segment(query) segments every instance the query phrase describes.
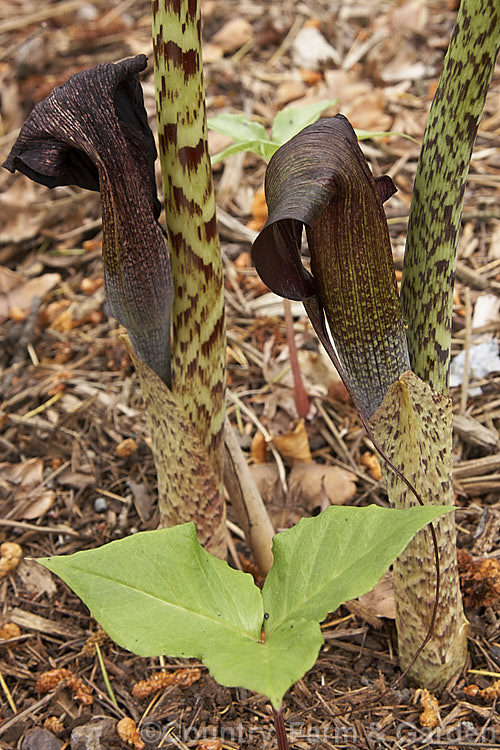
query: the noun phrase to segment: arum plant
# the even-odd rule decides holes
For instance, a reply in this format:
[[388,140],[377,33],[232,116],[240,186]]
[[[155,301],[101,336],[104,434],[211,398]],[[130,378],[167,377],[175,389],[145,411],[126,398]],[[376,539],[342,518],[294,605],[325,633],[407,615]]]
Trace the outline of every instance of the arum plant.
[[[470,156],[498,48],[500,10],[497,2],[463,0],[426,130],[410,218],[409,241],[403,278],[403,316],[393,269],[390,241],[382,204],[395,190],[389,177],[373,178],[350,125],[342,115],[311,125],[277,151],[268,166],[265,185],[270,218],[254,243],[253,256],[258,273],[273,291],[291,299],[302,300],[317,333],[341,375],[367,429],[384,458],[390,502],[397,508],[409,507],[418,501],[428,504],[452,503],[451,407],[447,383],[451,336],[452,285],[460,217]],[[465,664],[467,627],[460,596],[456,560],[456,531],[451,513],[429,529],[420,532],[394,567],[396,616],[401,664],[415,680],[431,689],[442,687]],[[300,254],[303,226],[306,231],[311,259],[311,271],[302,266]]]
[[[11,171],[17,170],[46,186],[74,185],[101,192],[103,239],[103,275],[107,301],[113,315],[126,327],[132,346],[131,355],[140,378],[152,440],[158,475],[159,510],[163,524],[170,525],[190,519],[196,522],[201,541],[214,552],[224,556],[226,543],[225,518],[220,483],[221,467],[214,465],[203,434],[190,418],[178,393],[178,367],[171,368],[171,317],[175,288],[168,245],[158,221],[160,206],[157,196],[154,169],[156,150],[152,133],[149,127],[138,75],[147,65],[146,56],[141,55],[115,64],[105,64],[76,74],[32,110],[4,166]],[[224,391],[222,379],[213,389],[220,401]],[[182,297],[181,304],[188,304],[196,296],[192,290],[190,296]],[[195,380],[191,365],[186,366],[185,377]],[[178,365],[177,347],[174,351],[174,365]]]
[[173,299],[173,286],[169,253],[165,238],[157,220],[160,213],[154,170],[156,151],[153,136],[148,124],[138,74],[146,68],[147,58],[142,55],[116,64],[107,64],[76,74],[33,109],[4,165],[10,172],[17,170],[47,187],[74,185],[101,192],[103,231],[103,275],[107,301],[114,317],[126,327],[136,354],[165,382],[170,381],[170,316]]

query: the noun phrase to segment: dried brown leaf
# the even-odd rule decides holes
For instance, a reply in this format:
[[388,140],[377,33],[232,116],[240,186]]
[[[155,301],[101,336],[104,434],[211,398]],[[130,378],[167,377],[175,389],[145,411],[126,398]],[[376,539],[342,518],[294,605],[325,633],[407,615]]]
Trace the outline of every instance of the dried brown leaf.
[[210,43],[217,46],[225,54],[236,52],[241,47],[252,39],[253,35],[253,29],[250,23],[245,18],[234,18],[226,22],[213,36]]
[[288,478],[288,485],[294,504],[302,506],[310,512],[319,506],[322,510],[329,505],[342,505],[352,498],[356,491],[356,475],[340,467],[313,463],[308,464],[302,463],[295,463]]
[[257,431],[252,439],[250,453],[254,464],[263,464],[267,463],[268,458],[267,453],[267,443],[264,437],[260,431]]
[[308,463],[312,463],[312,458],[310,450],[308,437],[306,432],[304,420],[299,420],[292,431],[284,434],[273,437],[273,444],[287,462],[295,464],[297,462]]
[[13,484],[28,487],[38,484],[43,480],[43,460],[40,458],[32,458],[19,463],[12,463],[4,462],[0,463],[0,473],[3,479]]
[[11,542],[4,542],[0,547],[0,579],[16,569],[22,559],[23,553],[21,546],[19,544]]
[[358,598],[359,603],[368,610],[376,617],[380,618],[395,619],[394,589],[393,586],[392,573],[388,570],[384,576],[375,587],[365,594]]
[[22,275],[9,272],[9,269],[0,268],[0,320],[9,318],[12,310],[29,311],[35,298],[42,298],[55,286],[60,282],[61,276],[56,273],[47,273],[32,279],[25,279]]

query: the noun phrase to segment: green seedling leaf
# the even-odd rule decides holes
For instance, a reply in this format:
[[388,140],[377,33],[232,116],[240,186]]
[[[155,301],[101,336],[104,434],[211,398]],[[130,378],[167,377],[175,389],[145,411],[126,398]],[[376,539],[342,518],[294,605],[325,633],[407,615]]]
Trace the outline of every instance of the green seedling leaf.
[[310,104],[297,107],[287,107],[278,112],[273,123],[271,133],[271,140],[280,146],[297,134],[304,128],[316,122],[320,116],[322,112],[335,104],[336,100],[324,100]]
[[211,157],[212,165],[232,155],[247,151],[254,153],[263,158],[267,163],[275,151],[279,148],[279,144],[275,144],[268,140],[264,141],[250,140],[245,141],[238,141],[219,152]]
[[410,135],[395,131],[370,131],[358,129],[355,129],[356,137],[357,135],[358,140],[363,140],[379,138],[383,137],[396,136],[402,137],[406,139],[410,140],[416,143],[418,141]]
[[260,123],[249,120],[242,114],[222,113],[208,119],[207,124],[210,129],[233,138],[236,142],[212,157],[212,164],[232,155],[246,151],[254,153],[268,162],[277,149],[306,126],[316,121],[324,110],[336,103],[332,100],[325,100],[297,108],[286,107],[276,115],[273,125],[271,138]]
[[222,113],[208,119],[207,123],[209,128],[214,131],[233,138],[233,139],[241,142],[248,141],[270,141],[269,137],[265,128],[262,124],[249,120],[244,114]]
[[265,127],[259,123],[249,120],[242,114],[222,113],[208,119],[207,124],[211,130],[233,138],[235,143],[212,157],[212,164],[229,156],[245,151],[249,151],[262,157],[267,161],[272,155],[278,146],[271,143]]
[[285,623],[298,617],[319,621],[344,602],[362,595],[374,587],[389,566],[402,551],[418,530],[442,514],[453,510],[451,506],[433,506],[417,507],[401,511],[371,505],[365,508],[349,507],[329,507],[317,518],[302,519],[296,526],[275,536],[273,544],[274,564],[263,587],[264,607],[269,616],[265,623],[266,633],[271,638],[275,628],[282,628]]
[[[142,656],[194,657],[203,661],[217,681],[228,686],[242,686],[267,696],[278,710],[286,690],[313,666],[322,643],[319,621],[342,602],[365,592],[375,585],[389,565],[418,529],[451,508],[424,507],[398,511],[371,506],[367,508],[330,508],[318,517],[301,521],[295,528],[277,535],[273,547],[275,561],[262,592],[256,587],[250,575],[236,571],[204,550],[198,541],[194,524],[190,523],[156,531],[140,533],[97,549],[84,551],[65,557],[44,558],[38,561],[61,577],[82,599],[102,626],[118,644]],[[265,626],[265,642],[260,641],[263,622]],[[264,620],[264,604],[270,618]]]

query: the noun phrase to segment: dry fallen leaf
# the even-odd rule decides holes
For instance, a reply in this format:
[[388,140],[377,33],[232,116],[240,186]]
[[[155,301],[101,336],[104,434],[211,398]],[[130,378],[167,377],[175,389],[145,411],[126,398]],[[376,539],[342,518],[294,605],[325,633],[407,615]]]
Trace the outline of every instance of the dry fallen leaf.
[[19,463],[10,463],[4,462],[0,463],[0,474],[3,480],[6,480],[12,484],[28,486],[40,483],[43,479],[43,460],[40,458],[32,458]]
[[211,45],[216,45],[225,54],[229,54],[235,52],[248,42],[253,38],[253,29],[251,25],[246,19],[240,18],[233,18],[225,23],[213,36],[211,40]]
[[250,466],[250,470],[265,505],[270,509],[274,506],[281,508],[285,503],[285,498],[278,471],[276,464],[272,463],[258,463]]
[[251,208],[252,214],[252,219],[248,222],[246,226],[255,231],[260,231],[266,222],[268,217],[268,210],[265,195],[263,190],[258,190],[254,195]]
[[340,467],[324,464],[308,463],[295,463],[289,475],[288,480],[289,489],[294,504],[299,505],[310,512],[319,506],[323,510],[329,505],[342,505],[352,498],[356,491],[356,475]]
[[[13,506],[13,517],[31,520],[41,517],[51,508],[55,500],[55,491],[44,489],[42,484],[43,478],[43,460],[39,458],[32,458],[20,463],[9,463],[5,462],[0,464],[0,493],[4,490],[9,496],[9,500]],[[15,486],[14,491],[11,485]]]
[[250,453],[254,464],[266,464],[268,459],[268,455],[267,444],[266,440],[260,431],[257,431],[252,439]]
[[386,571],[383,577],[375,587],[365,594],[358,598],[359,603],[368,610],[376,617],[380,618],[395,619],[395,613],[394,592],[392,575],[391,571]]
[[275,527],[282,528],[292,525],[319,508],[323,511],[329,504],[343,504],[354,496],[356,489],[356,476],[340,467],[313,463],[295,463],[287,477],[289,495],[285,498],[277,466],[273,463],[264,463],[250,466],[250,470]]
[[17,569],[16,576],[24,590],[27,594],[40,596],[44,594],[51,596],[55,594],[57,589],[55,580],[52,574],[47,568],[43,567],[34,560],[30,559],[23,559],[19,564]]
[[17,568],[22,558],[23,554],[22,548],[19,544],[10,542],[5,542],[0,545],[0,578],[2,578]]
[[[27,178],[21,177],[13,180],[10,186],[0,194],[0,244],[9,243],[21,243],[37,236],[41,228],[46,222],[46,210],[40,205],[36,205],[37,198],[40,194],[38,186],[33,185]],[[3,107],[4,96],[2,91],[2,111]]]
[[61,276],[56,273],[48,273],[32,279],[26,279],[20,274],[4,267],[0,267],[0,320],[9,318],[12,310],[17,311],[28,311],[32,308],[33,301],[36,297],[42,298],[55,286],[60,282]]
[[312,463],[312,458],[309,446],[309,442],[305,426],[304,420],[299,420],[292,431],[284,434],[273,437],[272,442],[284,459],[291,463],[299,462],[308,463]]

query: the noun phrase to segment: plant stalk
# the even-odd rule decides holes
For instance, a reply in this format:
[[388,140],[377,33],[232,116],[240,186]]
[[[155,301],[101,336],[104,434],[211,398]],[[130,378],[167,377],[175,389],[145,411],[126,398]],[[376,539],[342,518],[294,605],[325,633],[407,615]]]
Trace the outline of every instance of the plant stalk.
[[[447,397],[451,341],[452,301],[459,231],[467,176],[477,130],[494,67],[500,39],[500,5],[498,0],[462,0],[440,80],[431,108],[418,164],[410,213],[401,295],[412,371],[431,387],[441,403],[423,407],[420,420],[439,426],[441,448],[430,461],[428,446],[409,435],[422,476],[433,476],[434,486],[429,494],[419,484],[411,463],[402,467],[403,473],[424,493],[424,502],[453,505],[452,463],[451,456],[452,424],[451,405]],[[450,513],[435,524],[440,557],[441,579],[441,596],[434,635],[408,673],[415,681],[431,689],[441,688],[463,667],[466,656],[466,625],[460,593],[456,559],[456,531],[453,517]],[[429,531],[425,529],[415,537],[394,565],[394,578],[400,660],[404,669],[427,631],[435,588],[434,554]],[[390,500],[395,507],[409,507],[415,500],[394,475],[387,474]],[[426,440],[435,439],[428,433]]]
[[278,747],[278,750],[289,750],[289,746],[288,739],[284,722],[283,715],[281,710],[277,710],[273,708],[273,715],[275,724]]
[[[207,140],[204,88],[202,71],[200,3],[193,0],[153,0],[153,35],[160,156],[164,186],[166,219],[169,238],[175,294],[172,313],[172,392],[177,402],[193,425],[207,452],[222,491],[223,435],[225,407],[225,333],[222,262],[216,223],[215,202]],[[225,539],[225,514],[221,490],[217,518],[220,528],[219,539]],[[167,494],[160,498],[160,515],[165,518],[169,515]],[[211,552],[225,556],[225,543],[221,543],[221,548]],[[186,507],[185,517],[176,521],[190,520],[192,513]]]

